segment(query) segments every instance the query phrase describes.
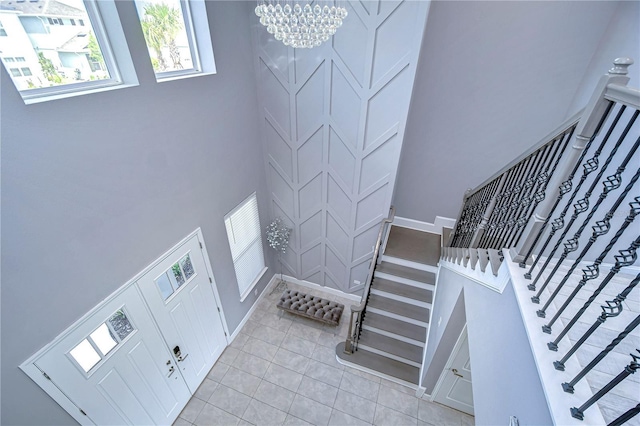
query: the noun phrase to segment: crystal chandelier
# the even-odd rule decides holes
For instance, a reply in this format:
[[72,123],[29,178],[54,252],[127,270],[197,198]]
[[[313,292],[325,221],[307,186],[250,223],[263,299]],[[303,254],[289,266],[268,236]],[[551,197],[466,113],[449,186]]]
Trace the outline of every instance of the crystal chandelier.
[[277,40],[283,41],[284,45],[296,48],[310,48],[319,46],[330,38],[342,24],[348,13],[345,7],[335,6],[331,0],[323,6],[319,5],[320,1],[316,0],[314,5],[307,3],[302,6],[293,0],[260,0],[254,11],[260,19],[260,23],[266,27],[268,32]]

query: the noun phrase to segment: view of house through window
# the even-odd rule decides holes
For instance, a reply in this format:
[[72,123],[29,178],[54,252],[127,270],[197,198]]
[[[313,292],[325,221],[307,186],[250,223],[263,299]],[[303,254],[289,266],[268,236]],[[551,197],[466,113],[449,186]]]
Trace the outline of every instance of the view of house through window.
[[187,2],[178,0],[137,0],[136,5],[142,28],[154,70],[157,76],[161,77],[167,73],[182,72],[196,69],[194,43],[192,39],[191,20]]
[[82,0],[31,0],[27,1],[11,0],[0,0],[0,58],[20,91],[58,86],[112,78],[108,68],[86,7]]

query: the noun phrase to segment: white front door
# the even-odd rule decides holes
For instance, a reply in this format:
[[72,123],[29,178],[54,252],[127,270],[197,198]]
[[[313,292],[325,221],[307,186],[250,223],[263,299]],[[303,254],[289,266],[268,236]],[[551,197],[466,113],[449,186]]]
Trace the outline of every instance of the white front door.
[[448,361],[449,368],[446,368],[441,378],[441,382],[434,393],[434,401],[453,408],[471,415],[474,415],[472,387],[470,364],[470,357],[468,341],[466,325],[455,347],[449,362]]
[[227,341],[213,288],[213,278],[209,275],[199,238],[199,234],[194,236],[162,258],[138,280],[138,284],[165,340],[175,362],[189,388],[194,393],[226,346]]
[[133,425],[172,424],[192,395],[185,382],[176,370],[177,366],[153,322],[137,287],[130,286],[104,304],[45,351],[34,363],[69,399],[92,423],[100,425],[128,424]]

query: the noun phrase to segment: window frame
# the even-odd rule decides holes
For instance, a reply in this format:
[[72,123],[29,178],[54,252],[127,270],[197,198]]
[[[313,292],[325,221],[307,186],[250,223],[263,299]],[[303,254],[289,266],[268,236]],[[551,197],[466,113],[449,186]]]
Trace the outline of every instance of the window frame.
[[[158,83],[199,76],[206,75],[216,74],[216,69],[211,40],[211,35],[206,10],[205,0],[179,0],[183,17],[193,67],[186,70],[177,70],[156,72],[151,63],[151,57],[149,54],[149,61],[151,65]],[[140,25],[142,25],[142,18],[136,4],[136,8]],[[145,38],[145,46],[149,49]]]
[[82,0],[93,29],[93,33],[97,40],[107,69],[110,75],[109,79],[81,82],[49,87],[37,88],[22,90],[17,89],[26,104],[30,104],[53,100],[61,99],[122,88],[137,86],[138,80],[116,7],[115,0]]
[[[240,203],[232,210],[224,216],[225,228],[227,235],[236,277],[236,281],[240,297],[240,302],[243,302],[251,293],[268,269],[265,259],[264,252],[264,246],[262,228],[259,216],[259,208],[257,200],[257,193],[255,192]],[[257,225],[258,232],[256,237],[246,247],[234,257],[234,251],[232,247],[233,243],[233,237],[229,232],[229,225],[232,221],[233,215],[249,204],[255,202]],[[257,243],[261,253],[261,267],[259,271],[250,283],[245,288],[241,288],[241,284],[238,280],[238,261]],[[256,224],[251,224],[251,226],[255,226]]]

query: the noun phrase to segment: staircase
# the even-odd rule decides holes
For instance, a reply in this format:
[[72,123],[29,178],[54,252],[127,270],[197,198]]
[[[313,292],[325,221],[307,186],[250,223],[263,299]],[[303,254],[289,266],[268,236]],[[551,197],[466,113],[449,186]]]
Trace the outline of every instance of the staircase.
[[394,381],[413,387],[418,385],[420,369],[429,323],[429,317],[435,288],[437,265],[441,249],[441,235],[397,226],[391,226],[387,245],[379,263],[374,272],[369,297],[362,320],[359,340],[354,354],[346,353],[344,342],[337,345],[336,352],[339,362],[373,373]]

